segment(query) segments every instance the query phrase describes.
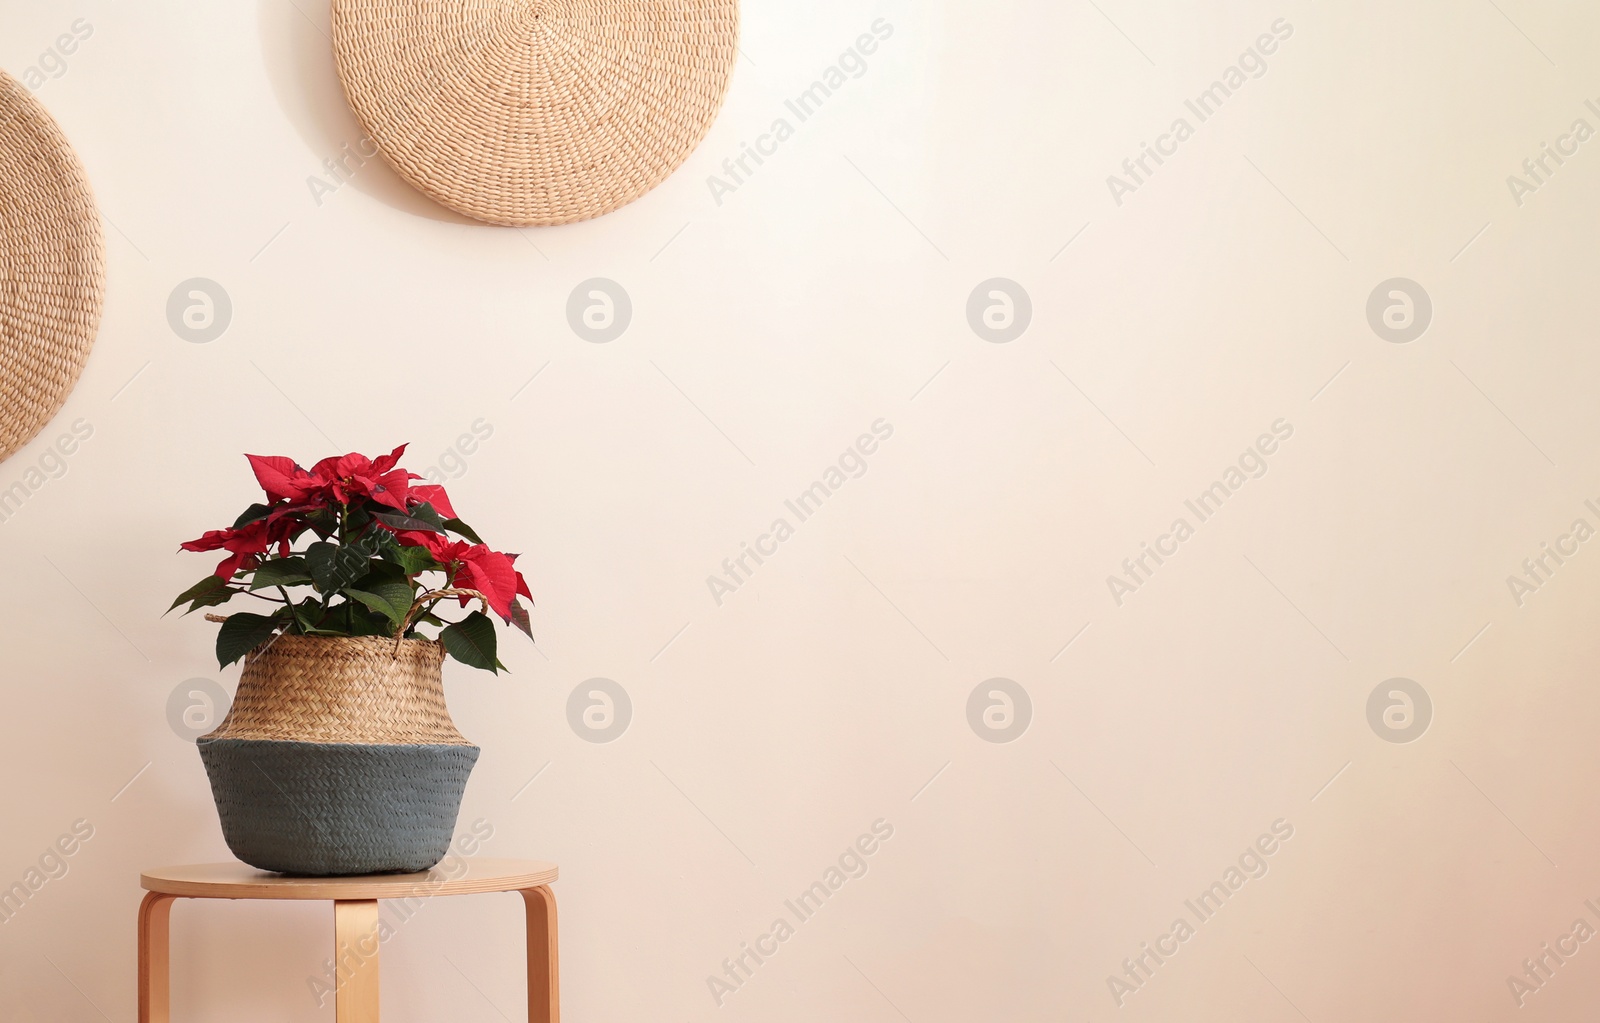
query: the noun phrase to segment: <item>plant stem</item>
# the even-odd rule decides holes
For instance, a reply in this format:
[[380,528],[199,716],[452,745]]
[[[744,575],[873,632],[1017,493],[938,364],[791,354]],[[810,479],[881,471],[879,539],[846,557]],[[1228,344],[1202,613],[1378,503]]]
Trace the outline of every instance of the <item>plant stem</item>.
[[[276,588],[282,596],[285,605],[292,609],[294,605],[284,587],[280,584]],[[298,618],[291,609],[291,620],[290,625],[298,631],[300,631],[300,624]]]
[[[271,602],[278,602],[278,598],[274,598],[256,591],[252,591],[247,589],[232,589],[233,593],[251,596]],[[283,603],[289,603],[286,594]]]

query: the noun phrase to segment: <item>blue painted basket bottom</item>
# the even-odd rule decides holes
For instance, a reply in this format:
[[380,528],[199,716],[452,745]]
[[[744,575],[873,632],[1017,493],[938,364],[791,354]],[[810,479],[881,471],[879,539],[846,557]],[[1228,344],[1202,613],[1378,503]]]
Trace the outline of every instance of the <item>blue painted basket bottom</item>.
[[217,738],[200,740],[197,745],[209,777],[226,843],[237,858],[264,871],[321,876],[425,871],[440,861],[448,850],[466,783],[480,752],[477,746],[420,744],[374,745]]

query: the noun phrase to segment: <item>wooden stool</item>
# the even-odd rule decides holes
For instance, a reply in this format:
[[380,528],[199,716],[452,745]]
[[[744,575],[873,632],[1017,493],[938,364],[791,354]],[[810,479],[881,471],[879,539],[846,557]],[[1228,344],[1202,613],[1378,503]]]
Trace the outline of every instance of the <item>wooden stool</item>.
[[[471,858],[465,875],[451,879],[437,868],[426,873],[329,877],[292,877],[263,872],[237,862],[164,868],[141,874],[142,887],[147,891],[139,912],[139,1023],[170,1023],[169,918],[173,900],[180,898],[291,900],[329,900],[333,901],[336,975],[335,1002],[338,1023],[376,1023],[379,1019],[379,899],[422,899],[436,896],[518,891],[525,899],[527,919],[529,1023],[559,1023],[557,920],[555,900],[548,886],[559,875],[556,864],[536,861]],[[353,955],[356,965],[346,974],[344,965]]]

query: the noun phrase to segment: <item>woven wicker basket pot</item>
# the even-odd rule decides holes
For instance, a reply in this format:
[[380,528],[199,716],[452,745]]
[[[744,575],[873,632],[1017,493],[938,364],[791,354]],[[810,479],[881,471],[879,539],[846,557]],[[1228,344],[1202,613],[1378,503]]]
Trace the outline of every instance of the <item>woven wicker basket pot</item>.
[[464,789],[480,751],[457,732],[445,705],[441,678],[442,646],[432,641],[281,635],[247,655],[234,703],[219,728],[198,740],[228,846],[240,860],[266,871],[316,876],[425,871],[439,862],[448,850]]

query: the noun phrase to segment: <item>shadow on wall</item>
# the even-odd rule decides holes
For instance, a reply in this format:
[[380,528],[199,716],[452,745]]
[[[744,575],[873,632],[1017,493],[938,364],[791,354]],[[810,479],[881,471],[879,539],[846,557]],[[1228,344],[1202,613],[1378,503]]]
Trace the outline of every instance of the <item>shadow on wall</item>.
[[[334,192],[350,187],[404,212],[446,222],[475,226],[479,223],[434,202],[413,189],[382,156],[377,153],[348,104],[337,73],[331,40],[327,0],[259,0],[258,11],[263,63],[276,100],[319,163],[308,171],[305,201],[314,206],[332,201]],[[322,187],[312,184],[320,176]]]

